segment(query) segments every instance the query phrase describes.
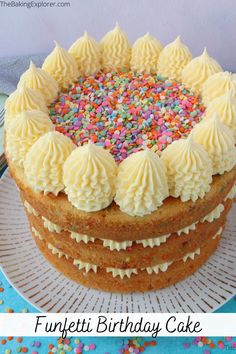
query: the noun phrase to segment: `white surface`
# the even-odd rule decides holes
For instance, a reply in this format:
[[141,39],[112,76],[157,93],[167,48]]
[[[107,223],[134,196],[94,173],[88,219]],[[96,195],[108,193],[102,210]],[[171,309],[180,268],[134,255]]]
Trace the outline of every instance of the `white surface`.
[[89,289],[78,285],[66,278],[49,265],[39,251],[31,237],[24,209],[13,181],[9,176],[8,170],[0,182],[0,257],[3,270],[14,287],[30,302],[45,312],[106,312],[110,313],[119,312],[210,312],[215,310],[235,294],[236,284],[236,239],[235,235],[236,231],[235,218],[236,204],[230,214],[220,247],[204,266],[197,272],[186,280],[161,291],[155,291],[142,294],[112,294]]
[[1,57],[13,55],[49,52],[53,46],[53,40],[56,39],[66,48],[86,30],[98,40],[108,31],[113,28],[116,20],[127,33],[131,42],[148,31],[160,39],[163,44],[173,41],[179,33],[195,56],[200,54],[206,45],[209,53],[217,59],[225,69],[236,71],[236,34],[235,30],[236,12],[236,0],[230,0],[123,0],[69,0],[71,5],[69,8],[46,8],[36,9],[0,7],[0,17]]

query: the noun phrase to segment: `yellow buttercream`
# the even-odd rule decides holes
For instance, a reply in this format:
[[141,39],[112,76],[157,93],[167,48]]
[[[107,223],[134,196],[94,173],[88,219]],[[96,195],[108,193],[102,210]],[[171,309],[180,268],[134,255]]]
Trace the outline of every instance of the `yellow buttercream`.
[[128,39],[127,35],[122,31],[118,24],[116,24],[115,28],[111,31],[106,34],[102,39],[100,43],[102,69],[106,71],[110,71],[114,70],[118,71],[124,69],[128,69],[130,66],[131,48]]
[[183,261],[185,262],[189,259],[194,260],[197,255],[200,255],[200,248],[199,248],[193,252],[188,253],[183,257]]
[[33,110],[31,111],[25,111],[21,113],[14,119],[10,121],[8,125],[7,142],[7,151],[9,155],[11,160],[17,164],[18,166],[23,167],[25,156],[29,149],[34,144],[36,140],[46,133],[54,130],[53,124],[47,114],[41,111],[37,110]]
[[45,194],[50,192],[56,195],[64,189],[63,176],[63,165],[65,161],[75,147],[71,140],[59,132],[49,132],[37,140],[30,149],[26,155],[24,166],[26,179],[30,186],[37,191],[41,191]]
[[78,259],[74,259],[73,264],[80,270],[85,270],[85,273],[87,273],[92,270],[95,273],[97,273],[98,266],[96,265],[84,262]]
[[18,84],[18,88],[24,85],[33,89],[39,90],[47,103],[48,104],[55,99],[58,93],[59,88],[57,82],[44,70],[40,68],[37,68],[31,60],[29,69],[21,75],[20,80]]
[[26,209],[28,212],[29,213],[34,215],[35,216],[39,216],[39,214],[25,199],[24,204],[24,205]]
[[164,199],[168,196],[168,189],[165,166],[162,160],[155,153],[150,150],[146,150],[132,154],[119,165],[116,187],[116,191],[115,202],[119,205],[121,210],[126,213],[133,216],[143,216],[156,210],[162,204]]
[[178,235],[179,237],[182,233],[186,234],[189,234],[190,231],[194,231],[196,228],[197,223],[198,222],[194,223],[185,227],[181,229],[176,232]]
[[22,86],[13,92],[7,99],[5,103],[6,114],[5,115],[5,125],[6,129],[10,120],[15,118],[18,114],[26,110],[39,110],[48,113],[48,109],[45,102],[44,98],[40,92],[34,89],[29,88],[24,85],[22,85]]
[[62,88],[66,87],[71,84],[76,80],[78,76],[78,72],[76,63],[73,57],[63,48],[56,42],[55,43],[56,45],[54,49],[46,58],[43,64],[42,69],[49,73],[58,83],[59,87]]
[[114,159],[108,151],[89,142],[89,143],[76,149],[68,158],[65,163],[63,177],[65,185],[65,191],[68,196],[69,201],[78,209],[89,212],[100,210],[111,204],[115,193],[115,179],[117,171],[117,167]]
[[51,251],[53,255],[55,255],[60,258],[65,257],[66,259],[70,259],[68,258],[70,257],[63,252],[57,248],[52,245],[53,244],[48,243],[47,245],[49,250]]
[[192,56],[187,46],[183,44],[179,35],[174,42],[169,44],[164,48],[160,54],[158,62],[158,73],[165,77],[167,77],[170,79],[181,80],[181,76],[183,68],[189,63],[192,58]]
[[160,42],[154,37],[148,33],[140,38],[136,40],[132,48],[131,61],[131,69],[138,72],[150,74],[157,73],[159,55],[162,49]]
[[87,235],[85,234],[81,234],[73,232],[71,232],[71,238],[75,240],[76,240],[77,243],[81,242],[81,241],[85,243],[86,244],[90,242],[95,242],[95,238]]
[[83,37],[79,38],[75,43],[74,42],[68,51],[69,52],[76,62],[79,74],[79,75],[86,76],[92,75],[98,71],[99,71],[101,66],[100,59],[101,61],[100,55],[100,51],[99,44],[91,37],[85,32]]
[[219,205],[208,214],[199,221],[202,223],[206,222],[206,221],[211,223],[212,222],[220,217],[221,214],[224,210],[224,205],[220,203]]
[[131,275],[134,274],[138,275],[138,269],[135,268],[123,269],[109,267],[105,269],[107,273],[112,273],[112,276],[115,277],[119,276],[122,280],[125,277],[131,278]]
[[210,117],[216,112],[218,113],[220,121],[229,127],[232,131],[234,135],[234,136],[236,140],[236,100],[234,96],[232,91],[231,90],[229,91],[223,95],[216,98],[211,101],[208,106],[205,113],[205,119],[206,119]]
[[144,248],[149,247],[151,248],[160,246],[161,244],[166,242],[167,240],[171,235],[172,234],[168,234],[166,235],[165,235],[155,238],[140,240],[138,240],[134,241],[138,244],[142,244]]
[[195,201],[199,198],[203,198],[210,189],[210,185],[212,181],[212,168],[211,161],[207,153],[201,145],[194,142],[191,136],[186,139],[182,139],[175,141],[164,150],[162,154],[162,158],[166,165],[167,169],[167,173],[170,192],[170,195],[174,197],[180,197],[183,202],[190,200]]
[[108,247],[111,251],[115,250],[119,251],[121,250],[125,250],[129,247],[131,247],[133,242],[131,241],[116,242],[116,241],[104,239],[103,241],[103,245],[104,247]]
[[221,71],[222,71],[222,69],[220,65],[214,59],[209,56],[206,50],[207,49],[204,49],[203,54],[191,60],[184,68],[181,75],[183,83],[189,88],[194,90],[198,92],[200,92],[205,81],[212,75]]
[[236,75],[226,71],[227,72],[220,72],[213,75],[205,82],[202,88],[202,96],[204,104],[207,105],[214,99],[220,96],[221,96],[229,91],[231,91],[235,99],[236,97]]
[[54,223],[53,223],[43,216],[42,217],[43,223],[45,228],[47,228],[50,232],[61,233],[61,232],[63,229],[58,225]]
[[213,174],[222,174],[227,171],[230,171],[234,166],[236,162],[236,155],[235,140],[233,134],[229,128],[221,122],[219,118],[217,113],[214,113],[212,117],[208,119],[203,120],[198,124],[194,128],[192,131],[193,137],[195,141],[203,146],[208,153],[212,161],[213,170]]
[[229,199],[234,199],[236,192],[236,185],[234,185],[231,189],[227,195],[224,200],[225,201]]

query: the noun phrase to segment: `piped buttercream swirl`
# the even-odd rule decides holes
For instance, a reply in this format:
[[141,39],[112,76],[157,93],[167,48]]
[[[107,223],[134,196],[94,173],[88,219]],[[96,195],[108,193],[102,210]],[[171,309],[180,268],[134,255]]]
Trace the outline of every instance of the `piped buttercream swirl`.
[[214,99],[220,96],[221,96],[229,91],[231,91],[232,95],[236,98],[236,74],[234,74],[226,71],[224,72],[220,72],[215,74],[208,78],[208,79],[204,84],[202,88],[202,94],[203,102],[207,105]]
[[236,140],[236,99],[234,96],[232,91],[228,91],[228,92],[221,96],[217,97],[210,102],[206,110],[205,115],[205,119],[206,119],[213,116],[212,115],[216,112],[218,113],[220,121],[229,127],[232,131],[234,135],[234,136]]
[[183,44],[179,35],[174,42],[169,44],[164,48],[160,54],[158,62],[158,71],[161,75],[170,79],[180,80],[182,71],[185,66],[189,63],[192,58],[192,56],[187,46]]
[[208,153],[211,159],[213,168],[213,174],[223,174],[223,173],[231,170],[234,166],[236,162],[236,153],[235,140],[233,134],[229,128],[221,122],[216,112],[211,118],[203,120],[200,123],[196,125],[192,131],[193,138],[197,143],[202,145]]
[[29,88],[24,85],[22,85],[22,86],[16,89],[7,99],[5,103],[6,114],[5,117],[5,123],[6,129],[10,120],[15,118],[18,114],[26,110],[39,110],[48,113],[48,109],[45,102],[44,98],[40,92],[34,89]]
[[20,80],[17,87],[22,87],[20,86],[24,85],[33,89],[39,90],[47,103],[48,104],[56,98],[59,88],[58,90],[58,85],[56,81],[44,70],[40,68],[37,68],[31,60],[29,69],[27,70],[21,75]]
[[48,115],[42,111],[36,110],[31,111],[24,111],[21,113],[14,119],[10,121],[8,126],[7,143],[7,152],[9,153],[10,159],[18,165],[18,166],[23,167],[25,156],[29,149],[34,144],[36,140],[46,133],[55,129]]
[[72,44],[68,51],[74,59],[77,65],[79,75],[86,76],[92,75],[98,71],[99,71],[101,66],[100,59],[101,61],[100,55],[100,51],[99,44],[91,37],[85,32],[83,37],[79,38],[76,42]]
[[24,166],[26,179],[30,186],[37,191],[41,191],[45,194],[50,193],[50,192],[56,195],[64,189],[63,176],[63,166],[65,161],[75,147],[71,140],[59,132],[49,132],[37,140],[32,146],[26,155]]
[[212,181],[212,168],[211,161],[207,153],[201,145],[194,142],[191,136],[186,139],[182,139],[175,141],[164,150],[162,154],[162,158],[167,168],[167,172],[170,195],[174,197],[180,197],[183,202],[190,200],[195,201],[199,198],[203,198],[210,189],[210,185]]
[[102,39],[100,43],[101,55],[101,60],[102,68],[106,71],[110,71],[114,70],[118,71],[124,69],[128,69],[130,65],[131,49],[128,39],[127,35],[123,32],[118,24],[116,24],[115,28],[111,31],[106,34]]
[[68,158],[65,163],[63,177],[65,185],[65,191],[68,196],[69,201],[78,209],[88,212],[97,211],[107,207],[112,201],[115,194],[115,179],[117,171],[117,167],[114,158],[108,151],[89,142],[90,143],[77,148]]
[[182,80],[185,85],[189,88],[195,90],[196,92],[200,92],[205,81],[212,75],[221,71],[223,71],[222,70],[221,66],[217,63],[217,61],[210,57],[208,54],[206,49],[204,49],[203,54],[191,60],[184,68],[182,72]]
[[55,47],[53,51],[47,56],[43,64],[42,69],[51,75],[57,82],[60,88],[63,88],[71,84],[76,80],[78,76],[78,72],[76,63],[73,57],[63,48],[55,41]]
[[145,150],[132,154],[119,165],[116,187],[116,193],[115,200],[122,211],[132,216],[143,216],[156,210],[162,204],[164,199],[168,196],[168,189],[165,166],[162,160],[155,153],[150,150]]
[[150,74],[157,73],[159,55],[162,49],[161,43],[154,37],[148,33],[140,38],[133,44],[131,58],[131,69],[138,72]]

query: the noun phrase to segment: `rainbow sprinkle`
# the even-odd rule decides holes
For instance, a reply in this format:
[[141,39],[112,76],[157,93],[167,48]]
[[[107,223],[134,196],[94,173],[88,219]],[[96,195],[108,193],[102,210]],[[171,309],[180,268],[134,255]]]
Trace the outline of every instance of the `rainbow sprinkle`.
[[187,136],[195,124],[200,121],[205,109],[199,96],[195,95],[178,82],[167,80],[159,76],[152,76],[145,74],[135,74],[131,72],[109,73],[99,73],[95,76],[81,78],[66,90],[60,94],[50,107],[50,116],[58,131],[69,137],[78,145],[82,145],[89,140],[99,146],[109,149],[114,156],[116,161],[120,162],[132,153],[147,147],[156,151],[162,151],[167,145],[180,138]]

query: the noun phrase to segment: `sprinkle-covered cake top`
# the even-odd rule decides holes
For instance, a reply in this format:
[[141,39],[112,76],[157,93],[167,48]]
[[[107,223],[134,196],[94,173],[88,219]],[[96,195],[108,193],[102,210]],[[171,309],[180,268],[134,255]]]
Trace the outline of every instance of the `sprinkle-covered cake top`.
[[226,173],[236,165],[236,75],[223,71],[218,62],[209,55],[206,49],[197,57],[193,58],[188,48],[179,37],[174,41],[163,48],[160,42],[150,34],[143,35],[131,46],[127,36],[117,23],[114,29],[106,34],[99,44],[86,33],[73,44],[68,51],[56,43],[55,48],[46,58],[41,68],[37,68],[32,64],[21,77],[17,89],[6,102],[7,153],[11,160],[23,169],[26,180],[30,187],[39,192],[56,194],[65,193],[69,201],[75,208],[87,212],[98,211],[107,207],[114,201],[119,207],[121,211],[131,216],[142,217],[157,210],[168,196],[179,198],[184,202],[190,200],[194,202],[208,193],[211,187],[212,175]]
[[196,123],[200,121],[205,109],[199,96],[194,94],[183,85],[174,80],[165,79],[157,75],[140,74],[131,72],[116,72],[106,73],[100,72],[95,75],[80,79],[67,89],[60,93],[50,107],[50,117],[56,128],[60,132],[71,138],[75,144],[82,145],[90,141],[111,151],[117,162],[121,162],[129,155],[146,147],[155,151],[162,151],[168,145],[179,138],[187,136]]

